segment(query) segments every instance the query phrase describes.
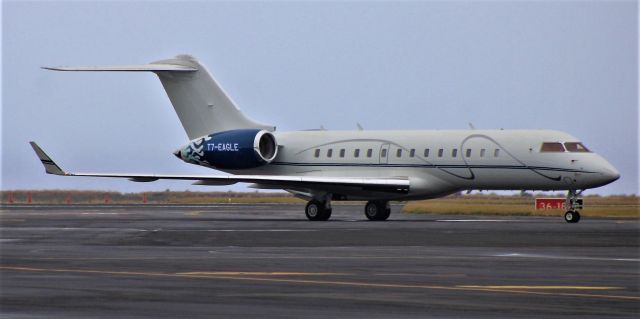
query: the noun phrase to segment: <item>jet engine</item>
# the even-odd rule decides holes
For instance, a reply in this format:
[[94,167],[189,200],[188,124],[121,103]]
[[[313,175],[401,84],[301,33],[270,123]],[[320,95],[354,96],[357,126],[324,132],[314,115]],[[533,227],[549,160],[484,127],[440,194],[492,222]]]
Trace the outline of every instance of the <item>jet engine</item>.
[[215,133],[192,140],[189,144],[174,153],[179,158],[188,163],[222,169],[244,169],[255,168],[269,163],[276,157],[278,146],[274,135],[265,130],[255,129],[239,129]]

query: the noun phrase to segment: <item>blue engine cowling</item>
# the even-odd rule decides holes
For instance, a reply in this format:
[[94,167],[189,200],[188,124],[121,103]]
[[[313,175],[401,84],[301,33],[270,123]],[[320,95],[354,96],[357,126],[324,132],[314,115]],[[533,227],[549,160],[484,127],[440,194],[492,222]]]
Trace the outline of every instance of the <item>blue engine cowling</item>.
[[209,167],[223,169],[244,169],[255,168],[270,163],[276,156],[278,147],[275,137],[269,132],[265,130],[255,129],[239,129],[235,130],[225,131],[212,134],[193,140],[187,145],[174,153],[174,154],[185,162]]

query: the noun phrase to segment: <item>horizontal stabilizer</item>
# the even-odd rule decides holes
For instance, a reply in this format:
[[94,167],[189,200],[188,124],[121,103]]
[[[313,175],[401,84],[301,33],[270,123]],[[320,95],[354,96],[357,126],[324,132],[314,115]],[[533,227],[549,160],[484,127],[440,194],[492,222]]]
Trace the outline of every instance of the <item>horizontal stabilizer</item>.
[[196,67],[182,65],[166,64],[153,64],[129,65],[98,66],[68,66],[46,67],[41,67],[44,69],[58,71],[110,71],[133,72],[142,72],[146,71],[155,72],[194,72],[198,70]]

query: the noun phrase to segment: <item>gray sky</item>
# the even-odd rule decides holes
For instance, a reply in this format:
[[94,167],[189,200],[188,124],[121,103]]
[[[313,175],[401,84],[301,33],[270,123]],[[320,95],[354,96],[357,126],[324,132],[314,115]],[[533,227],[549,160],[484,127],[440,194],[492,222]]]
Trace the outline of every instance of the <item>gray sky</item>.
[[66,2],[26,3],[7,1],[2,2],[2,189],[49,188],[73,188],[133,191],[173,189],[228,190],[192,185],[183,181],[136,183],[118,179],[68,178],[46,175],[27,142],[35,139],[63,168],[74,171],[211,174],[210,170],[181,162],[170,153],[188,140],[157,78],[151,73],[63,73],[40,70],[45,65],[120,64],[145,63],[183,53],[193,54],[205,65],[249,117],[288,130],[316,128],[322,125],[329,129],[355,129],[357,121],[367,129],[466,129],[469,121],[479,128],[546,128],[566,131],[612,162],[623,175],[616,183],[587,192],[605,194],[638,193],[638,10],[637,1],[483,2],[348,2],[314,3]]

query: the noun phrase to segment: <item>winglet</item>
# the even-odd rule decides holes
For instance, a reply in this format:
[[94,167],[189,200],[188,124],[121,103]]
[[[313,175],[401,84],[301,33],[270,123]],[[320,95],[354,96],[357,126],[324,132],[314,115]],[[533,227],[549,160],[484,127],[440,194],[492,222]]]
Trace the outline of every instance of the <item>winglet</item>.
[[30,144],[44,166],[47,174],[51,174],[60,175],[70,175],[65,172],[46,154],[35,142],[31,141]]

